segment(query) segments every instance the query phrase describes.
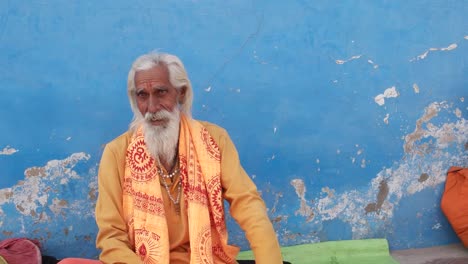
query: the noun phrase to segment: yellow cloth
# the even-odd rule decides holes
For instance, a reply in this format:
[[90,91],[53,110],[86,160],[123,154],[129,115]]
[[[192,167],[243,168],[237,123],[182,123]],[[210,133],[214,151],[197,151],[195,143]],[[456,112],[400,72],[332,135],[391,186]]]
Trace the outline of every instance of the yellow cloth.
[[[264,204],[251,180],[247,175],[240,164],[236,149],[225,130],[213,124],[206,122],[200,122],[218,146],[220,151],[221,165],[221,184],[223,191],[222,195],[230,204],[230,211],[231,215],[245,232],[255,256],[256,263],[281,263],[281,252],[271,223],[268,218]],[[99,229],[97,240],[97,245],[102,251],[99,259],[105,263],[143,263],[135,252],[135,245],[130,242],[126,223],[123,217],[122,201],[124,180],[125,162],[125,154],[132,136],[127,132],[106,145],[99,169],[99,196],[96,208],[96,219]],[[185,203],[186,197],[182,196],[181,215],[173,213],[173,206],[168,197],[165,190],[162,194],[169,232],[170,263],[190,263],[190,246],[188,232],[189,226]]]

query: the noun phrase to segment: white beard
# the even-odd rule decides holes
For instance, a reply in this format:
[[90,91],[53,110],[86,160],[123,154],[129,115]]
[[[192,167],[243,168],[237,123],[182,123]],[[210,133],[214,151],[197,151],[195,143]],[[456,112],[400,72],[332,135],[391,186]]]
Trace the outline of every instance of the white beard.
[[[180,117],[180,110],[176,106],[172,112],[162,110],[154,114],[146,113],[144,118],[141,116],[134,121],[131,126],[135,126],[135,123],[143,124],[143,132],[147,148],[151,155],[156,159],[163,160],[172,165],[177,152],[179,135]],[[151,124],[151,119],[169,119],[168,123],[162,126],[156,126]]]

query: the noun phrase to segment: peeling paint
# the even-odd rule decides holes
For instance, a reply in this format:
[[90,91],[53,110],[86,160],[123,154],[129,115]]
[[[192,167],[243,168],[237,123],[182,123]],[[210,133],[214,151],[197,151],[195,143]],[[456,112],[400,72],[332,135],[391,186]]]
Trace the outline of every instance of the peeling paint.
[[389,123],[388,119],[389,121],[389,114],[387,113],[383,120],[385,124],[387,124],[388,126]]
[[385,98],[394,98],[399,96],[399,94],[397,91],[395,86],[393,86],[391,87],[386,89],[383,94],[381,94],[377,95],[374,99],[376,103],[380,106],[384,105],[385,103]]
[[341,65],[353,60],[361,58],[362,55],[357,55],[353,56],[350,58],[346,60],[335,60],[335,63]]
[[364,159],[361,160],[361,166],[360,164],[361,168],[366,168],[367,164],[366,166],[366,160]]
[[326,196],[332,198],[335,196],[335,190],[332,189],[328,187],[324,187],[320,190],[328,195]]
[[254,54],[253,58],[258,62],[261,64],[265,65],[269,63],[259,58],[259,56],[255,53],[258,53],[254,50],[253,52]]
[[51,205],[49,205],[49,209],[55,214],[55,216],[62,214],[63,214],[64,210],[64,209],[68,208],[68,201],[61,199],[63,200],[57,199],[59,198],[54,198]]
[[430,52],[439,51],[451,51],[457,48],[459,46],[455,43],[453,43],[446,47],[440,48],[430,48],[420,55],[417,56],[417,57],[410,59],[410,62],[421,60],[426,58]]
[[[433,118],[436,117],[441,110],[450,107],[444,102],[439,103],[435,102],[427,107],[423,116],[417,120],[415,130],[410,134],[405,137],[404,152],[410,154],[416,154],[423,155],[429,149],[422,144],[418,147],[414,147],[416,142],[428,137],[434,137],[436,140],[437,149],[442,149],[447,147],[452,142],[460,143],[460,135],[467,135],[462,131],[466,131],[465,119],[462,118],[460,114],[456,116],[460,119],[457,123],[447,124],[443,124],[442,127],[438,127],[428,122]],[[422,126],[425,124],[425,128]]]
[[[20,181],[15,187],[0,189],[0,206],[6,204],[13,203],[20,214],[26,216],[31,216],[40,222],[50,220],[46,212],[36,213],[41,208],[47,205],[50,197],[52,193],[56,192],[60,185],[67,183],[71,180],[81,178],[72,168],[79,162],[90,158],[89,154],[81,153],[74,153],[68,158],[61,160],[51,160],[43,167],[34,167],[26,169],[24,173],[25,177],[25,181]],[[55,214],[60,213],[61,209],[65,208],[63,201],[59,201],[53,200],[52,204],[49,208]],[[4,212],[0,207],[0,213]]]
[[276,193],[275,196],[275,201],[273,207],[270,211],[271,214],[274,214],[275,213],[277,209],[276,208],[279,202],[280,198],[284,197],[282,196],[284,195],[280,192],[281,193]]
[[433,117],[437,116],[437,115],[440,110],[441,104],[439,103],[433,103],[425,109],[425,113],[424,114],[421,118],[417,120],[415,130],[410,134],[405,137],[405,141],[404,148],[405,153],[412,153],[415,151],[414,148],[415,142],[421,139],[422,139],[425,134],[425,129],[421,126],[425,123],[429,122]]
[[419,93],[420,91],[419,87],[415,82],[413,85],[413,89],[415,93]]
[[0,155],[11,155],[19,151],[19,150],[9,147],[11,146],[6,146],[1,152],[0,150]]
[[274,153],[272,156],[267,159],[267,162],[269,162],[275,159],[276,157]]
[[305,198],[306,188],[302,179],[292,179],[290,183],[295,189],[296,193],[300,199],[300,207],[295,213],[295,215],[300,215],[306,217],[306,222],[309,222],[313,220],[315,215],[311,207],[307,204],[307,200]]
[[27,169],[24,174],[27,178],[30,177],[45,177],[46,175],[46,169],[43,167],[34,167]]
[[288,216],[280,215],[282,216],[278,216],[272,219],[272,223],[274,224],[287,220]]
[[456,49],[458,46],[458,45],[454,43],[455,44],[452,44],[445,48],[440,48],[441,51],[448,51]]
[[375,69],[377,69],[379,66],[372,61],[373,60],[368,60],[368,63],[374,66],[372,67]]
[[[366,188],[362,191],[354,190],[348,190],[342,193],[335,193],[330,195],[330,188],[322,189],[322,197],[310,206],[316,208],[315,215],[315,220],[319,222],[337,219],[347,223],[351,226],[353,240],[364,238],[379,229],[385,229],[392,219],[395,208],[403,197],[412,195],[427,188],[433,188],[444,182],[447,169],[453,164],[466,164],[468,154],[460,148],[468,148],[468,123],[465,119],[461,118],[452,123],[443,123],[439,125],[432,124],[423,128],[439,111],[445,110],[448,115],[450,108],[446,103],[435,102],[427,106],[423,115],[416,122],[416,133],[410,133],[405,137],[412,142],[406,141],[403,146],[410,150],[402,161],[389,168],[384,168],[371,180],[370,188]],[[448,155],[450,145],[454,148],[459,148],[457,155]],[[432,152],[425,152],[419,155],[418,148],[431,148]],[[418,139],[431,139],[429,143],[422,143]]]

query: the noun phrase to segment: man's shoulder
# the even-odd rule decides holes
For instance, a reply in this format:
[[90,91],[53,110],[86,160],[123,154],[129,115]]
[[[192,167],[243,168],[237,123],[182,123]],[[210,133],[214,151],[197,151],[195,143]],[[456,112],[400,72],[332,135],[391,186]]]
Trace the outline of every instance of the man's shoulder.
[[109,142],[107,144],[108,147],[114,148],[118,148],[125,147],[126,150],[126,147],[129,143],[131,136],[131,135],[129,131],[127,131],[122,134],[118,136]]
[[207,121],[201,120],[196,120],[201,123],[206,130],[213,136],[217,136],[226,135],[227,133],[227,131],[222,127],[218,125]]

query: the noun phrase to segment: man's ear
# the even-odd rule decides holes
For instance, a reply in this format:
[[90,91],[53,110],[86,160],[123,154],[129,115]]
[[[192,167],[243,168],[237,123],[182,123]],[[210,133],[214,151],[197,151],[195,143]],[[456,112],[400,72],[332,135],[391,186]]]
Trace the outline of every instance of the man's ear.
[[187,90],[187,87],[186,86],[182,86],[179,91],[179,104],[181,104],[185,102],[185,98]]

